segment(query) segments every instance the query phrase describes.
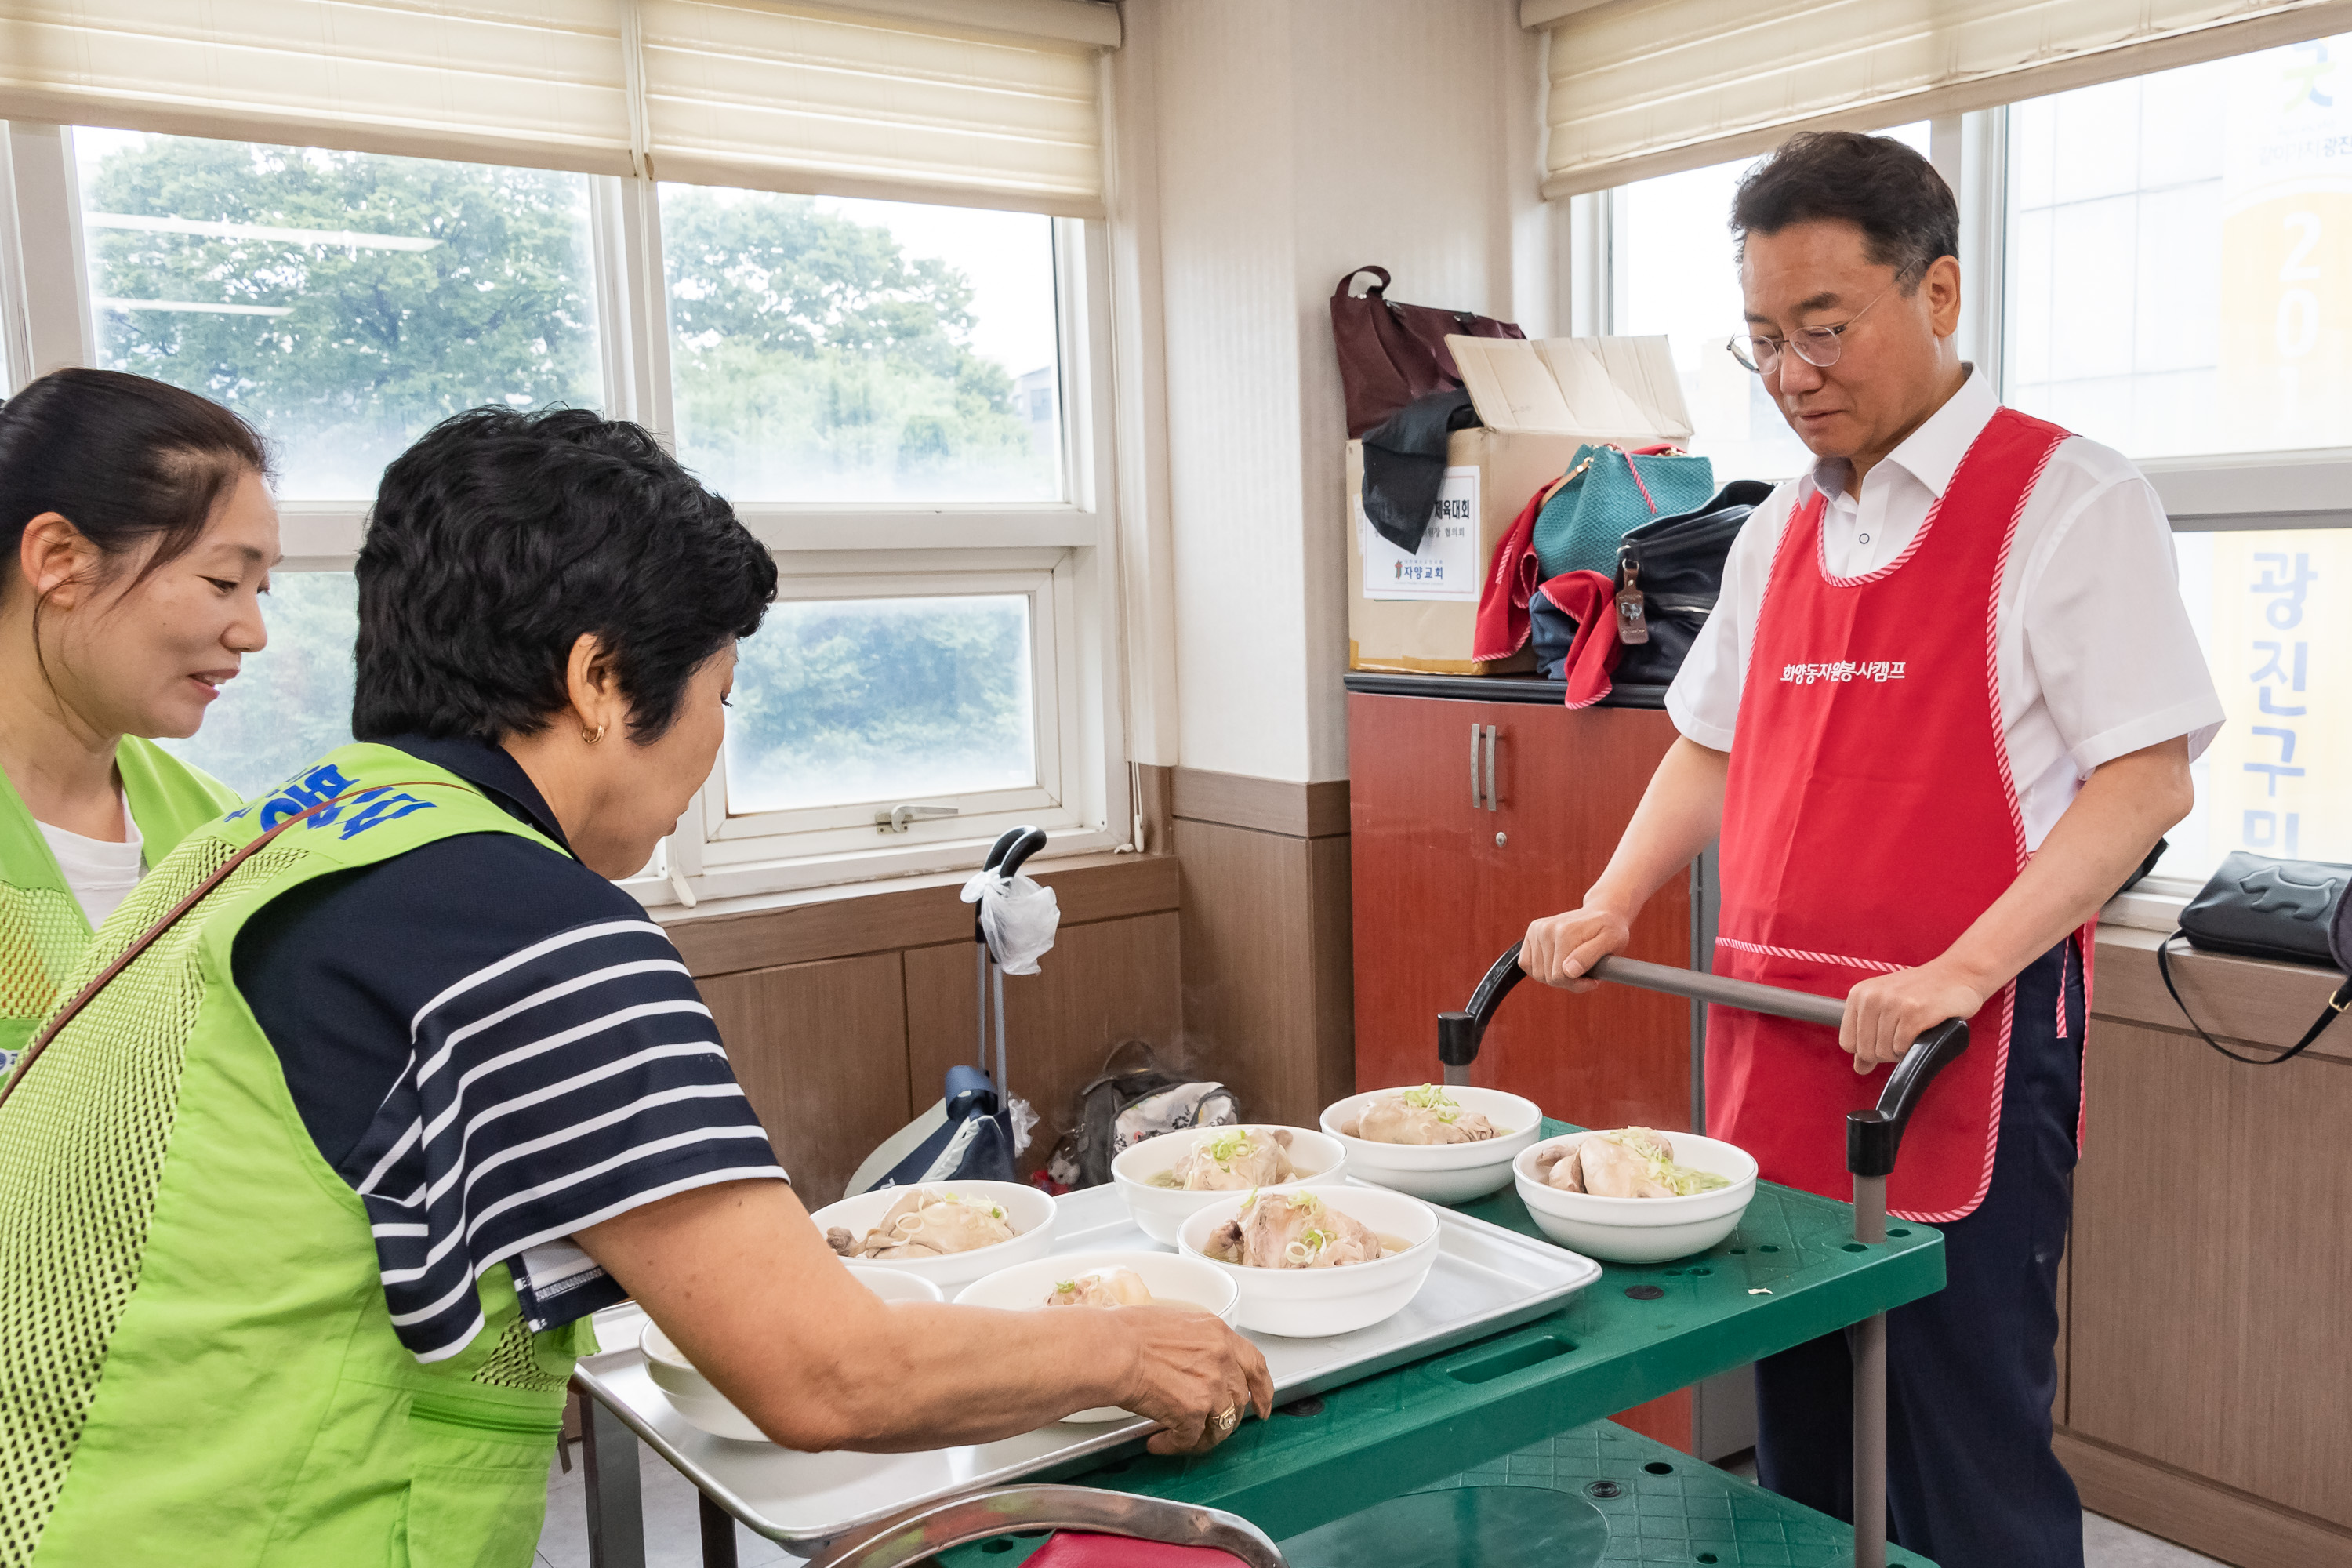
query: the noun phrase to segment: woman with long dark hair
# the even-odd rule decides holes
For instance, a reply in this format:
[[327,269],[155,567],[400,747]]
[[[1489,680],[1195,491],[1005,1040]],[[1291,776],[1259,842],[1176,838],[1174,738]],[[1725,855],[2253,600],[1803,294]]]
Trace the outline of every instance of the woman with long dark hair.
[[0,1062],[12,1059],[79,961],[92,932],[140,879],[192,830],[236,804],[232,791],[156,746],[153,738],[194,735],[219,688],[266,639],[257,601],[279,552],[262,441],[236,414],[198,395],[149,378],[77,367],[38,377],[0,408]]

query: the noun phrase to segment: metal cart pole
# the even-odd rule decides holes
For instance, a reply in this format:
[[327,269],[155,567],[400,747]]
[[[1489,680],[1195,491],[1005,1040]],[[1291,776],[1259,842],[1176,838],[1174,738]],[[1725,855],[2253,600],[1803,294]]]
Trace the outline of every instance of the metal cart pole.
[[[1855,1241],[1866,1245],[1885,1242],[1885,1189],[1906,1126],[1919,1099],[1941,1067],[1968,1048],[1967,1021],[1951,1018],[1923,1034],[1894,1068],[1875,1107],[1847,1112],[1847,1163],[1853,1181]],[[1855,1568],[1884,1568],[1885,1558],[1885,1316],[1880,1312],[1855,1325],[1850,1343],[1853,1363],[1853,1441]],[[1589,973],[1594,978],[1835,1028],[1843,1021],[1843,1002],[1814,994],[1614,956],[1599,961]],[[1439,1051],[1447,1084],[1465,1084],[1487,1025],[1499,1003],[1525,975],[1518,964],[1520,943],[1515,943],[1490,968],[1475,991],[1466,1011],[1438,1015]]]
[[[1003,980],[976,904],[975,921],[978,1039],[977,1068],[992,1076],[1009,1141],[1013,1134],[1012,1099],[1008,1084],[1009,1059],[1004,1016]],[[1044,830],[1026,825],[1007,828],[992,845],[982,869],[1000,872],[1008,879],[1018,874],[1022,865],[1048,841]],[[990,1058],[992,990],[995,1058],[992,1069]]]

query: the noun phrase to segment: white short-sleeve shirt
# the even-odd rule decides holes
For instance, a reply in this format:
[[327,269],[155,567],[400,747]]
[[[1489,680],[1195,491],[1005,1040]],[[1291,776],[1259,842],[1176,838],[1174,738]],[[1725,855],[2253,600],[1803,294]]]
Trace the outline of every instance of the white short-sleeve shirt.
[[[2000,710],[2030,849],[2038,847],[2095,768],[2118,756],[2186,734],[2192,757],[2203,751],[2225,717],[2180,596],[2170,527],[2158,498],[2135,466],[2116,451],[2076,436],[2060,445],[2025,504],[2000,589],[1996,626]],[[1667,694],[1666,708],[1683,735],[1716,750],[1731,751],[1747,660],[1778,542],[1794,510],[1817,490],[1825,496],[1819,546],[1824,569],[1836,576],[1864,575],[1892,562],[1910,542],[1999,404],[1984,376],[1973,373],[1951,398],[1864,478],[1859,499],[1847,495],[1845,461],[1824,458],[1809,474],[1780,484],[1746,523],[1729,555],[1721,596]]]

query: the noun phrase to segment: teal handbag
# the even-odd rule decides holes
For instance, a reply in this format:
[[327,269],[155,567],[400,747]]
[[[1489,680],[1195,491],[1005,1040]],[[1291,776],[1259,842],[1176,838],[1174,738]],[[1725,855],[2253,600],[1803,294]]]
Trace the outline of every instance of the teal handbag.
[[1664,446],[1627,449],[1612,444],[1579,447],[1565,482],[1544,504],[1532,528],[1532,542],[1543,582],[1572,571],[1591,570],[1614,580],[1621,541],[1628,531],[1658,517],[1689,512],[1704,506],[1716,492],[1710,460]]

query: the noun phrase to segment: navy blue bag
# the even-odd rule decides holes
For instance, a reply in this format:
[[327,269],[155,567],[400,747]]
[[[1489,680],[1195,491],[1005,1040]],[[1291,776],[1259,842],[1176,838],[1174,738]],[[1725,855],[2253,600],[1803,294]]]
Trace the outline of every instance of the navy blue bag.
[[847,1185],[845,1196],[878,1188],[957,1181],[1014,1181],[1013,1141],[999,1095],[990,1076],[974,1067],[960,1065],[947,1070],[942,1100],[874,1152]]

